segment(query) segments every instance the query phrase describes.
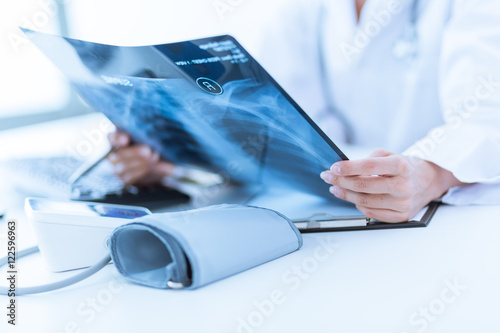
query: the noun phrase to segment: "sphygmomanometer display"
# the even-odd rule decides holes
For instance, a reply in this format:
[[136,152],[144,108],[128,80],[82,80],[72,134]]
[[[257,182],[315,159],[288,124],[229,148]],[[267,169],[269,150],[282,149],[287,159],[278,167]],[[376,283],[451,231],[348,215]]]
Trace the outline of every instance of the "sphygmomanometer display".
[[108,217],[130,219],[141,217],[149,214],[149,212],[143,209],[135,209],[122,206],[95,203],[75,202],[52,201],[48,200],[31,200],[30,203],[34,211],[49,212],[59,214],[63,214],[92,217]]

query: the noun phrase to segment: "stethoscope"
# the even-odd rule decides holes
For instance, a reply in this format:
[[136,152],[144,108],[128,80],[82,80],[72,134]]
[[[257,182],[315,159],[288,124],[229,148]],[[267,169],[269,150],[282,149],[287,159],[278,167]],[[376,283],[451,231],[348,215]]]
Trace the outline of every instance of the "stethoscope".
[[393,50],[393,56],[397,59],[402,60],[406,60],[410,65],[415,60],[418,54],[418,33],[417,29],[418,11],[419,0],[413,0],[410,11],[410,16],[409,21],[403,32],[403,35],[398,39],[394,45]]
[[[345,138],[347,143],[353,143],[354,130],[343,114],[336,109],[331,97],[331,84],[327,74],[329,69],[326,64],[324,42],[325,23],[326,19],[325,14],[327,10],[321,6],[318,21],[317,39],[319,62],[319,66],[321,81],[321,85],[326,101],[328,112],[336,116],[340,121],[344,127],[345,131]],[[417,27],[418,15],[418,8],[420,0],[413,0],[410,10],[409,20],[400,38],[395,43],[392,50],[393,55],[396,60],[405,61],[410,65],[414,62],[418,55],[419,44]]]

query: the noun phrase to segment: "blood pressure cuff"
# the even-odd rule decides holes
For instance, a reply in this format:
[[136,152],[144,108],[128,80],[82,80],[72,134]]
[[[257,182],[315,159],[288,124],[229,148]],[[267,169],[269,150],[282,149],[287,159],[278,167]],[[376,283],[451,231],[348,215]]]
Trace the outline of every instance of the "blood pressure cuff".
[[234,205],[221,205],[181,212],[155,214],[136,219],[131,223],[116,228],[110,238],[111,256],[119,272],[128,279],[136,283],[155,288],[186,288],[193,289],[227,277],[272,260],[297,250],[302,246],[302,237],[291,221],[284,216],[272,210],[250,206]]

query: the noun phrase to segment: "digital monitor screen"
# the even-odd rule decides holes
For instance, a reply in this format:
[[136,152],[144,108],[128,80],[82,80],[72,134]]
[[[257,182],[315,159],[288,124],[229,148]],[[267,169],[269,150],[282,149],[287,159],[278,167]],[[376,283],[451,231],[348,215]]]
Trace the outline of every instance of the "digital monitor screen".
[[165,159],[176,164],[201,168],[218,173],[238,184],[259,184],[310,193],[333,199],[326,184],[318,176],[335,162],[347,158],[233,37],[228,35],[161,45],[130,47],[106,45],[66,38],[25,30],[30,39],[66,74],[84,99],[97,110],[103,113],[120,129],[129,133],[135,142],[148,144]]
[[104,204],[68,201],[68,202],[37,199],[30,199],[30,205],[34,211],[47,212],[58,214],[79,215],[77,216],[97,217],[95,216],[117,218],[132,219],[144,216],[149,214],[148,210],[130,208],[123,206],[119,206]]

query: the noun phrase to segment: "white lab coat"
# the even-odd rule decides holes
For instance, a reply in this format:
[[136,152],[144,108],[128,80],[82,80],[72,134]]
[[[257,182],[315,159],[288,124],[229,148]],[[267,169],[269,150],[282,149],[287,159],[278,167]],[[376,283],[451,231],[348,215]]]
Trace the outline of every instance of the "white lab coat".
[[[353,0],[313,1],[291,1],[278,17],[269,22],[257,58],[262,64],[335,142],[340,143],[345,139],[347,129],[352,143],[371,148],[379,147],[429,160],[450,171],[461,181],[469,183],[480,183],[449,191],[443,201],[456,204],[500,204],[500,0],[420,0],[416,13],[417,45],[416,57],[395,55],[395,45],[401,46],[402,37],[410,24],[413,0],[367,0],[358,24]],[[319,39],[322,43],[325,71],[321,74]],[[320,26],[320,15],[324,15],[324,26]],[[327,93],[323,92],[326,81]],[[317,33],[322,30],[322,39]]]

